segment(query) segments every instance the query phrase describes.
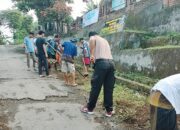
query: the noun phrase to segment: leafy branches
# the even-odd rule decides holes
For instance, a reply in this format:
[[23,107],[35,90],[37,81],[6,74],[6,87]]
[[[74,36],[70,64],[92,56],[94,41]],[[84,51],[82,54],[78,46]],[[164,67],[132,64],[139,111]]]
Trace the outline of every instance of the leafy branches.
[[32,17],[29,16],[24,14],[18,10],[5,10],[0,13],[0,17],[2,24],[2,25],[7,26],[11,29],[13,30],[14,39],[19,39],[17,40],[23,39],[24,36],[28,34],[27,33],[31,31],[33,26],[33,22]]
[[[16,4],[16,5],[21,11],[26,12],[27,12],[32,9],[35,10],[36,14],[37,15],[39,24],[44,26],[48,23],[52,23],[52,24],[56,23],[57,27],[56,28],[56,32],[61,33],[62,31],[62,26],[65,21],[67,22],[66,19],[71,16],[70,15],[72,10],[71,7],[68,6],[67,3],[71,3],[74,1],[72,0],[12,0],[17,3]],[[71,23],[67,23],[65,24],[69,24]]]

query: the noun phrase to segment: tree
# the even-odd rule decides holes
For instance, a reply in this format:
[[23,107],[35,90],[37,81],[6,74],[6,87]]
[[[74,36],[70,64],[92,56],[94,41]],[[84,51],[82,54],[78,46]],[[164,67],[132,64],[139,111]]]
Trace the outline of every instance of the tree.
[[[68,5],[67,7],[67,3],[70,3],[74,1],[72,0],[14,0],[12,1],[16,2],[16,6],[22,11],[24,12],[28,12],[31,9],[35,10],[36,14],[37,15],[39,24],[45,27],[48,24],[46,23],[51,23],[56,22],[57,26],[57,28],[56,32],[58,33],[62,33],[62,29],[59,28],[62,28],[63,23],[67,17],[70,17],[71,9]],[[68,22],[67,24],[69,24]]]
[[[70,15],[72,9],[70,9],[72,8],[66,5],[66,1],[64,0],[56,0],[53,6],[49,8],[45,11],[44,17],[48,17],[51,18],[51,21],[55,21],[57,24],[57,33],[60,33],[58,32],[62,33],[62,30],[63,26],[62,28],[63,23],[68,22],[70,22],[66,20]],[[60,29],[61,27],[61,31]]]
[[98,7],[98,3],[93,1],[94,0],[89,0],[91,1],[87,2],[85,12],[83,13],[88,12]]
[[0,32],[0,45],[4,45],[5,44],[4,39],[5,41],[5,38],[1,31]]
[[0,15],[0,17],[2,20],[3,24],[7,24],[10,28],[14,30],[13,32],[18,28],[20,28],[22,24],[23,18],[21,12],[17,10],[4,10],[6,11],[2,11]]
[[2,26],[7,26],[13,30],[14,39],[19,42],[21,42],[25,35],[27,35],[28,32],[32,31],[33,21],[32,17],[29,16],[24,14],[18,10],[5,10],[0,13],[0,18],[2,21]]

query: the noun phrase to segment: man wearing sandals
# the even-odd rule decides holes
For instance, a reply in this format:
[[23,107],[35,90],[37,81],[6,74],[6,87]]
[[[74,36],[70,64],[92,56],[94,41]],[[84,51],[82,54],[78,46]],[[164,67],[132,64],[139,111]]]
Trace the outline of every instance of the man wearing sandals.
[[63,48],[62,61],[61,71],[64,73],[64,77],[65,83],[66,85],[77,86],[75,79],[75,72],[74,57],[77,56],[77,48],[75,44],[78,41],[76,40],[72,40],[68,42],[64,42],[62,45]]
[[93,114],[93,111],[96,105],[98,97],[100,93],[102,87],[103,85],[104,91],[104,106],[106,110],[106,112],[105,116],[110,117],[114,114],[113,105],[113,91],[115,82],[114,71],[114,65],[110,47],[108,41],[105,39],[101,37],[95,32],[91,32],[89,33],[90,41],[89,39],[91,58],[90,56],[91,62],[95,63],[94,64],[94,72],[91,81],[91,90],[88,103],[83,107],[81,108],[81,112],[89,114]]

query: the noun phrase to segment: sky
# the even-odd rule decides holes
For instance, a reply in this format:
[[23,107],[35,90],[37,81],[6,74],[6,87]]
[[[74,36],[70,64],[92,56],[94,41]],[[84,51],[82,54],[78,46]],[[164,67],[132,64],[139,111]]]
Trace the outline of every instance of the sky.
[[[74,0],[74,3],[69,5],[71,6],[73,11],[72,10],[72,15],[74,19],[78,16],[82,16],[82,12],[85,10],[86,4],[82,1],[84,0]],[[4,10],[12,8],[13,4],[11,0],[0,0],[2,4],[0,4],[0,10]],[[33,11],[32,11],[28,14],[33,15],[33,16],[36,21],[36,18],[33,13]],[[101,0],[94,0],[95,2],[99,2]]]
[[81,16],[82,16],[82,13],[85,9],[86,5],[83,1],[82,3],[82,0],[74,0],[74,3],[69,5],[72,7],[72,13],[71,13],[73,18],[75,19],[76,17]]
[[[71,14],[74,19],[76,19],[76,17],[84,15],[82,13],[84,10],[85,12],[86,5],[87,4],[82,1],[84,0],[74,0],[74,3],[69,5],[72,7],[72,12]],[[13,8],[13,4],[11,0],[0,0],[1,4],[0,5],[0,11],[3,10],[11,9]],[[12,33],[10,29],[6,27],[2,27],[1,25],[0,29],[6,36],[11,37],[12,37]],[[34,11],[32,9],[28,14],[32,16],[35,22],[36,20],[37,22],[37,18]],[[94,0],[96,3],[100,1],[101,0]]]
[[1,2],[0,6],[0,10],[5,10],[10,8],[14,5],[13,4],[11,0],[0,0]]

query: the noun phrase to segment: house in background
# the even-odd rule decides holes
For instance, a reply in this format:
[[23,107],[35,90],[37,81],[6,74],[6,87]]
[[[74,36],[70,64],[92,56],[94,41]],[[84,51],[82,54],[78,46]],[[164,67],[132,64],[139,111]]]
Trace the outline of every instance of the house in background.
[[[115,19],[124,15],[126,15],[130,12],[138,13],[141,12],[146,11],[146,13],[155,13],[163,9],[164,8],[166,8],[174,6],[180,4],[180,0],[101,0],[100,4],[99,5],[99,21],[107,21]],[[74,31],[75,30],[78,31],[82,29],[83,15],[82,17],[78,17],[74,22],[72,26]],[[90,25],[89,27],[90,29],[92,25]]]

